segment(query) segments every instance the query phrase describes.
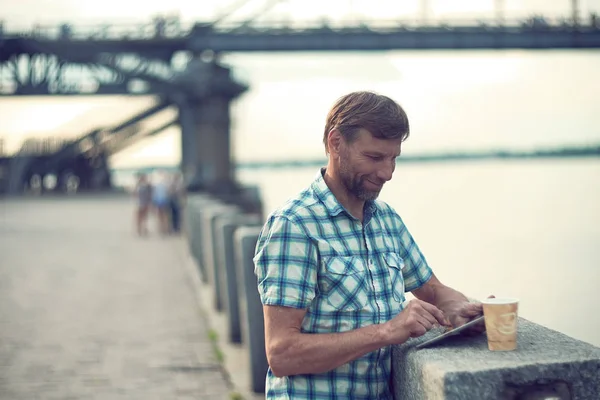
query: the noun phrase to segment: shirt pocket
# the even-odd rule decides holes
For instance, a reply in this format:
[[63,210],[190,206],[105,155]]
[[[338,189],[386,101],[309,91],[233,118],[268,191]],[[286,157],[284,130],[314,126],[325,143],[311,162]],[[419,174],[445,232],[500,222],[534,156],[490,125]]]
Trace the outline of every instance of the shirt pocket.
[[319,284],[319,289],[321,293],[326,299],[328,304],[336,310],[345,311],[355,311],[364,308],[368,302],[368,292],[366,289],[366,264],[361,258],[353,256],[347,257],[331,257],[323,260],[323,265],[324,269]]
[[400,302],[404,302],[404,292],[405,288],[402,270],[404,267],[404,260],[396,253],[384,253],[383,256],[385,265],[387,265],[391,280],[392,284],[391,288],[393,297],[396,301]]

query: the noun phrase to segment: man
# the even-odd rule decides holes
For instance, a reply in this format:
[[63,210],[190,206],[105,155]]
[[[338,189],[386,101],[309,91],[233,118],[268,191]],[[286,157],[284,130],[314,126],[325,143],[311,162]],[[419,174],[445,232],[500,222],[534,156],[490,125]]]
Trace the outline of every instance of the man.
[[147,174],[142,173],[138,173],[136,185],[134,189],[134,194],[137,200],[136,221],[137,232],[139,236],[145,236],[148,234],[147,223],[149,210],[152,200],[152,186],[148,180]]
[[[340,98],[328,114],[323,138],[329,161],[309,187],[269,216],[258,240],[254,262],[265,319],[265,341],[269,368],[266,385],[268,399],[391,399],[391,346],[422,335],[435,326],[459,326],[482,313],[480,304],[470,303],[464,295],[444,285],[436,278],[402,220],[388,204],[376,200],[384,184],[392,178],[403,141],[409,136],[409,123],[404,110],[390,98],[370,92],[354,92]],[[416,298],[404,306],[404,292],[412,292]]]
[[168,176],[164,171],[159,174],[158,180],[153,187],[152,202],[157,215],[158,221],[159,231],[161,235],[167,235],[170,231],[170,220],[169,213],[170,209]]
[[183,207],[185,191],[183,184],[183,178],[180,172],[170,175],[169,194],[170,223],[170,231],[175,234],[180,233],[181,227],[181,212]]

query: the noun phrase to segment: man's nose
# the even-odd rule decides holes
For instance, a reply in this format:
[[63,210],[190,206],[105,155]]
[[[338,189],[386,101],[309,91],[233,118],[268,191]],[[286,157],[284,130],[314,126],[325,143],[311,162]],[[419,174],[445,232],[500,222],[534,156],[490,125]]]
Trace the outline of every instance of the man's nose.
[[382,166],[379,170],[377,174],[378,178],[386,182],[392,179],[393,174],[395,167],[395,162],[394,164]]

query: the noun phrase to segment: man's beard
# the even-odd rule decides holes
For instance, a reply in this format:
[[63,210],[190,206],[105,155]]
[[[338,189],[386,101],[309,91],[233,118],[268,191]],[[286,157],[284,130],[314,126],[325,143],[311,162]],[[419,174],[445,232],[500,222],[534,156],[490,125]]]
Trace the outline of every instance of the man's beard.
[[351,168],[351,164],[349,154],[345,149],[340,152],[340,174],[341,182],[348,192],[363,201],[371,201],[376,199],[380,195],[380,190],[375,190],[375,191],[366,189],[364,183],[366,176],[358,176],[354,174]]

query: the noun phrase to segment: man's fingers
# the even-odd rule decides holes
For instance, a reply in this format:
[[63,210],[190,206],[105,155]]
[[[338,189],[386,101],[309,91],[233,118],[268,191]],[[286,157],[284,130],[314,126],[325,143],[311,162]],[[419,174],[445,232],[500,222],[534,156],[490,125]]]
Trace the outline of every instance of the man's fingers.
[[422,317],[418,322],[424,327],[426,331],[429,331],[433,326],[435,322],[430,321],[429,319],[424,316],[422,316]]
[[422,305],[425,310],[426,311],[434,317],[440,325],[445,326],[451,326],[451,324],[442,311],[433,305],[429,303],[426,302],[422,302]]
[[436,318],[430,313],[426,310],[425,309],[423,313],[422,311],[419,315],[420,318],[424,320],[427,320],[427,322],[433,325],[438,323]]
[[428,304],[429,303],[421,302],[416,305],[421,307],[415,307],[417,321],[420,322],[423,320],[427,320],[427,322],[433,325],[433,324],[437,324],[437,319],[429,310],[427,306]]

